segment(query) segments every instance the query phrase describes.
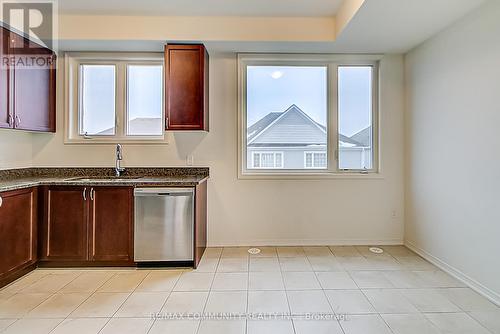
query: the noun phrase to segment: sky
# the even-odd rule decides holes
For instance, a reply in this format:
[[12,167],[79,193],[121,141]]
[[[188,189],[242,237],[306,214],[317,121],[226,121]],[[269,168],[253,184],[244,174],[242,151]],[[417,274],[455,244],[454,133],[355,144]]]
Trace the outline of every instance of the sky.
[[[295,104],[317,122],[326,126],[327,104],[327,67],[277,66],[247,66],[247,123],[249,127],[270,112],[281,112],[287,109],[290,105]],[[340,133],[350,136],[369,126],[371,122],[371,67],[339,67],[339,121]]]

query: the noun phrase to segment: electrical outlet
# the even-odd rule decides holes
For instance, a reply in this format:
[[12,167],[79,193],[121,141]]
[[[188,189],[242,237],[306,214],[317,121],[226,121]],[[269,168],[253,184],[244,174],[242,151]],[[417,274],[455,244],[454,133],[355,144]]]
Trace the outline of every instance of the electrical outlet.
[[186,158],[186,162],[187,166],[193,166],[194,162],[194,156],[192,155],[188,155]]

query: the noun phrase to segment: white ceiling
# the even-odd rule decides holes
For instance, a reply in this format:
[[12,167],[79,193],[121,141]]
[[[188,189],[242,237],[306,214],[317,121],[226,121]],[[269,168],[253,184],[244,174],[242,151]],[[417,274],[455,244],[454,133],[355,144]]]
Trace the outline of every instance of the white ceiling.
[[[497,0],[366,0],[335,41],[326,41],[320,42],[301,40],[273,41],[224,39],[202,40],[210,50],[216,51],[245,52],[275,52],[358,53],[405,53],[447,27],[484,2]],[[148,15],[170,15],[231,16],[235,15],[256,16],[322,16],[334,14],[343,0],[160,0],[59,0],[60,11],[67,13],[115,15],[121,14]],[[132,41],[95,41],[69,40],[61,42],[64,50],[107,50],[112,48],[148,51],[161,50],[164,40]]]
[[486,0],[367,0],[342,32],[334,43],[334,49],[346,52],[398,53],[407,51],[418,45],[462,17]]
[[344,0],[60,0],[58,4],[60,13],[67,14],[117,15],[145,15],[168,16],[278,16],[334,16]]

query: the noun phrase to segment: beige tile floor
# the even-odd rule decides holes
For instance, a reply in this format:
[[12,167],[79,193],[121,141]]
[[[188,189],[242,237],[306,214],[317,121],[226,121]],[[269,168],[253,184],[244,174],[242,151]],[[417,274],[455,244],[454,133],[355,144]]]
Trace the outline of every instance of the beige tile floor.
[[[500,308],[402,246],[386,246],[382,255],[371,254],[366,247],[263,247],[259,255],[249,255],[246,248],[211,248],[207,250],[198,270],[93,269],[37,270],[0,290],[0,332],[37,334],[54,333],[86,334],[109,333],[242,334],[327,334],[425,334],[429,333],[500,334]],[[213,316],[200,319],[201,314]]]

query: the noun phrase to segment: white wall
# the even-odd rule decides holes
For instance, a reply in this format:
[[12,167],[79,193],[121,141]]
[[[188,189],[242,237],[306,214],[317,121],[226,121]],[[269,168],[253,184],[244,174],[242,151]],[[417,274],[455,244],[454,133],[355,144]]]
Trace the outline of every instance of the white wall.
[[449,266],[474,286],[500,302],[500,209],[500,178],[498,174],[500,163],[500,1],[490,1],[440,34],[410,52],[405,59],[405,75],[407,83],[406,146],[407,157],[406,196],[406,241],[428,256]]
[[31,167],[32,163],[32,136],[37,136],[28,132],[6,129],[0,129],[0,169],[18,168]]
[[[237,180],[237,71],[236,54],[210,54],[210,133],[173,133],[169,146],[124,146],[124,166],[163,166],[184,165],[187,154],[194,154],[196,165],[209,166],[211,170],[208,199],[209,221],[209,245],[291,244],[378,243],[402,243],[403,237],[403,72],[403,56],[385,56],[380,66],[381,84],[381,157],[383,178],[367,179],[289,180]],[[63,145],[63,102],[62,98],[63,72],[59,71],[58,125],[56,135],[37,136],[33,148],[33,165],[38,166],[112,166],[114,162],[114,147],[106,145]],[[396,211],[396,217],[392,217],[392,211]]]

